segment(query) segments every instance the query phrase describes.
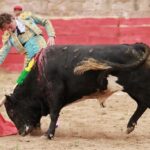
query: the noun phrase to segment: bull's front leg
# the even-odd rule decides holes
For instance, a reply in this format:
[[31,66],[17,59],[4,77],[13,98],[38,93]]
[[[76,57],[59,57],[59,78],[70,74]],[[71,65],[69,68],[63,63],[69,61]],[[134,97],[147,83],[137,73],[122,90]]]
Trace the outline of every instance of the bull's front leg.
[[57,121],[59,116],[59,112],[55,113],[53,111],[50,115],[51,121],[48,131],[47,130],[46,136],[50,139],[52,139],[54,137],[56,126]]
[[137,124],[138,119],[140,118],[147,108],[148,107],[138,104],[136,111],[134,113],[130,119],[127,126],[127,134],[131,133],[134,129],[136,124]]
[[46,131],[46,136],[50,139],[52,139],[54,137],[56,126],[60,111],[62,107],[63,106],[59,103],[60,102],[56,100],[51,103],[50,112],[50,118],[51,120],[49,128],[47,132]]
[[54,78],[52,84],[51,82],[47,85],[49,85],[48,88],[50,92],[49,101],[50,115],[51,121],[48,131],[46,132],[46,136],[50,139],[52,139],[53,138],[55,133],[56,125],[59,115],[61,108],[65,105],[61,103],[64,101],[62,100],[64,93],[64,86],[62,81],[60,79],[59,81],[59,77],[58,79],[57,77],[55,81]]

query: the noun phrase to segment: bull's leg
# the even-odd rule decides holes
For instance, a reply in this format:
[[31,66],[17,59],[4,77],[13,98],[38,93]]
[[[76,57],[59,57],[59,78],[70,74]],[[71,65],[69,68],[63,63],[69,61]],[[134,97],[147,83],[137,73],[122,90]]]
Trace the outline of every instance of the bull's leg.
[[99,86],[99,90],[103,90],[102,91],[107,89],[108,82],[107,77],[107,72],[101,72],[97,79],[98,84]]
[[127,126],[127,134],[131,133],[134,129],[136,124],[137,124],[138,119],[140,118],[147,108],[148,107],[138,104],[136,111],[134,113],[130,119]]
[[51,122],[48,130],[46,134],[49,139],[52,139],[54,137],[56,126],[60,111],[63,106],[62,102],[63,103],[64,87],[63,82],[61,80],[55,79],[57,80],[54,80],[50,89],[50,99],[49,103],[50,113]]
[[59,112],[58,111],[56,112],[51,112],[50,116],[51,120],[51,122],[49,128],[47,132],[47,136],[50,140],[51,139],[54,137],[56,126],[57,121],[59,116]]
[[54,137],[56,126],[60,111],[62,107],[62,105],[60,100],[61,99],[56,96],[55,98],[57,99],[51,100],[50,107],[50,118],[51,120],[50,125],[48,129],[48,130],[45,135],[50,139],[52,139]]

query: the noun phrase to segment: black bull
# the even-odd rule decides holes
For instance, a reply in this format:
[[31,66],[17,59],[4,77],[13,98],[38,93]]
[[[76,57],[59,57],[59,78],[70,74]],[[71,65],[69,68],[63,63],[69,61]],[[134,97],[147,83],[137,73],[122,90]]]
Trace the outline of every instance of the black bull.
[[150,82],[149,47],[144,44],[141,43],[129,45],[125,44],[119,45],[108,45],[86,46],[72,45],[60,46],[56,46],[50,47],[42,51],[37,62],[31,71],[22,85],[17,85],[14,91],[10,96],[6,96],[5,106],[8,114],[11,119],[15,124],[18,129],[20,134],[25,135],[32,131],[33,128],[37,126],[40,121],[41,117],[45,115],[50,114],[51,122],[48,130],[46,134],[48,138],[52,138],[54,136],[56,124],[60,111],[63,107],[79,99],[83,96],[96,92],[97,90],[102,91],[107,89],[107,76],[110,74],[115,75],[118,79],[118,83],[124,87],[123,91],[127,92],[138,104],[137,109],[131,117],[127,126],[129,133],[134,130],[137,121],[146,109],[150,107]]

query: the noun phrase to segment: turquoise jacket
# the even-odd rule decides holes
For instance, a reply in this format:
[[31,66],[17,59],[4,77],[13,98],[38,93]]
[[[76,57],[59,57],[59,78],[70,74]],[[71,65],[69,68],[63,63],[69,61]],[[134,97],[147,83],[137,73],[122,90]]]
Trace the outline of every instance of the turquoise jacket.
[[0,50],[0,64],[2,64],[6,57],[12,46],[20,53],[22,53],[26,54],[28,60],[29,60],[41,49],[46,47],[46,42],[42,35],[42,31],[41,30],[37,25],[39,24],[43,26],[46,30],[49,37],[51,37],[49,36],[55,37],[55,33],[53,28],[50,22],[46,19],[44,19],[38,16],[33,15],[30,13],[25,12],[20,15],[20,19],[21,19],[25,26],[25,33],[21,34],[18,35],[17,32],[16,32],[12,34],[8,32],[4,33],[3,38],[3,45]]

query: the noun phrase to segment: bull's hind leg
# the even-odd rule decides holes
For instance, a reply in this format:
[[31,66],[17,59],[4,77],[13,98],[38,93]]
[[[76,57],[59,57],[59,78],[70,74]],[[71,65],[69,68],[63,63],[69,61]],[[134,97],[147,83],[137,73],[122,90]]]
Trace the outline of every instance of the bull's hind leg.
[[138,119],[140,118],[147,108],[144,104],[144,106],[139,104],[138,105],[136,110],[130,119],[127,126],[127,134],[131,133],[134,129],[136,124],[137,124]]

